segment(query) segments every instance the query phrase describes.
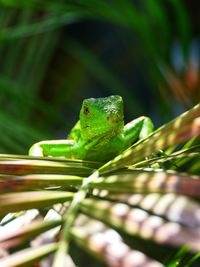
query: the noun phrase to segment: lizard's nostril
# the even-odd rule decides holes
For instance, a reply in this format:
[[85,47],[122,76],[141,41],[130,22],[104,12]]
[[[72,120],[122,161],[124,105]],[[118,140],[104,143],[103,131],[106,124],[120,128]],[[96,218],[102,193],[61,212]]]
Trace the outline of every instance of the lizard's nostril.
[[118,122],[118,117],[114,117],[108,116],[106,117],[107,121],[108,121],[112,124],[114,124]]

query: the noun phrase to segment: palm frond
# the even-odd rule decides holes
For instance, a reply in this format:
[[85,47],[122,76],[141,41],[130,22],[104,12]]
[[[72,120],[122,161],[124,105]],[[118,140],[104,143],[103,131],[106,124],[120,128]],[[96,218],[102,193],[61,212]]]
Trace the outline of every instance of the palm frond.
[[[115,252],[111,253],[105,248],[123,247],[130,257],[126,260],[131,264],[139,265],[142,261],[136,261],[134,255],[139,255],[145,262],[146,266],[152,262],[156,266],[164,266],[165,262],[147,249],[141,247],[141,242],[152,242],[153,246],[164,246],[164,256],[169,253],[168,246],[174,252],[187,243],[187,253],[197,253],[187,264],[198,261],[199,243],[200,239],[199,232],[200,223],[198,214],[200,209],[199,204],[194,198],[199,199],[199,192],[200,184],[199,171],[196,175],[179,172],[180,166],[184,166],[187,158],[199,157],[199,105],[198,105],[157,130],[148,137],[135,144],[116,158],[101,167],[100,163],[83,161],[51,158],[36,158],[27,156],[9,155],[0,155],[0,180],[1,184],[0,207],[2,229],[9,229],[15,225],[12,231],[2,234],[0,242],[5,254],[12,248],[17,252],[0,261],[4,266],[12,266],[12,262],[16,260],[17,264],[29,264],[35,262],[51,253],[55,253],[54,266],[59,266],[62,262],[66,262],[66,252],[70,244],[70,239],[110,266],[115,266],[109,261],[110,257],[116,258]],[[32,214],[28,224],[24,229],[17,225],[18,219],[22,221],[27,212],[36,211]],[[29,244],[30,239],[39,242],[40,252]],[[122,252],[120,266],[126,266],[127,263]],[[124,235],[128,235],[132,239],[132,244],[127,244]],[[177,144],[187,142],[181,147],[177,147]],[[161,164],[166,164],[164,169],[160,169]],[[167,265],[173,267],[173,261]],[[171,162],[168,170],[167,161]],[[164,152],[158,151],[165,148]],[[111,233],[112,238],[106,233]],[[104,255],[104,249],[108,252]],[[50,240],[45,244],[50,236]]]

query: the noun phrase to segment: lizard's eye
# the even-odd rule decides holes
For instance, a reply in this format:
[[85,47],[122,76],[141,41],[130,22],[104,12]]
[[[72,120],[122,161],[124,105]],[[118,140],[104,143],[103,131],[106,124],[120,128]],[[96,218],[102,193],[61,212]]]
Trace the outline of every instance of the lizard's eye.
[[85,105],[83,112],[85,115],[88,115],[90,112],[88,107],[86,106]]

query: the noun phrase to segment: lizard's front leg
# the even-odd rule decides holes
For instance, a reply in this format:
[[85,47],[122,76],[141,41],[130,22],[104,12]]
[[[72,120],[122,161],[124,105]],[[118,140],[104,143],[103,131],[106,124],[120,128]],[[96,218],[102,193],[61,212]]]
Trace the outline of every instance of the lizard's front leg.
[[29,155],[34,156],[51,156],[58,157],[62,156],[68,158],[75,158],[77,153],[77,146],[75,141],[73,140],[69,140],[63,139],[65,140],[52,140],[42,141],[35,144],[29,149]]
[[143,116],[142,116],[130,122],[124,126],[124,137],[126,144],[128,144],[130,145],[136,141],[145,137],[150,134],[153,130],[153,124],[150,118]]

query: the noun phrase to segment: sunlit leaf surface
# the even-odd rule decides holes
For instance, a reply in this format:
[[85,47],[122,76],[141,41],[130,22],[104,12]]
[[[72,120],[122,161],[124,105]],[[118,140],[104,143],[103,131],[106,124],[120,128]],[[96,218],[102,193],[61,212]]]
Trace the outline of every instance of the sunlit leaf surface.
[[[108,266],[113,267],[176,267],[199,266],[200,212],[199,200],[200,188],[200,107],[198,105],[171,122],[161,127],[144,140],[132,145],[129,149],[103,166],[101,163],[53,158],[36,158],[25,156],[0,154],[0,266],[51,266],[55,267],[96,266],[97,260],[94,265],[76,261],[80,256],[80,247]],[[76,113],[75,102],[71,101],[84,86],[93,88],[93,84],[85,81],[93,80],[112,94],[122,94],[126,100],[128,111],[141,113],[147,111],[145,106],[138,102],[133,85],[126,84],[117,74],[117,63],[126,73],[126,56],[132,61],[138,52],[133,49],[133,42],[137,41],[149,65],[141,66],[142,70],[149,68],[154,81],[152,85],[159,84],[153,100],[166,121],[166,111],[158,95],[163,94],[169,103],[174,97],[189,107],[199,99],[199,46],[194,42],[189,18],[182,1],[169,0],[165,8],[164,1],[130,1],[126,0],[112,1],[80,1],[0,0],[0,56],[1,60],[0,73],[0,84],[2,109],[0,111],[0,153],[26,153],[27,147],[36,141],[51,138],[56,129],[59,133],[63,126],[71,127],[67,114],[72,108]],[[121,28],[123,33],[120,40],[126,40],[125,30],[134,39],[128,38],[128,44],[122,47],[130,53],[115,56],[112,69],[101,60],[105,50],[100,50],[102,43],[95,43],[94,50],[69,36],[67,26],[82,20],[97,21],[113,27],[115,33]],[[78,254],[73,255],[73,243],[78,246]],[[43,96],[43,83],[49,92]],[[171,24],[175,25],[176,34],[175,39]],[[57,61],[57,53],[64,61]],[[80,62],[77,68],[73,61]],[[55,82],[55,88],[50,86]]]
[[[2,255],[1,266],[22,266],[35,262],[51,253],[56,253],[55,260],[51,261],[52,266],[57,266],[68,261],[65,254],[69,248],[71,239],[79,246],[88,251],[95,257],[103,261],[109,266],[148,266],[163,267],[165,263],[162,258],[156,256],[148,247],[142,246],[141,242],[152,243],[152,247],[160,246],[162,256],[167,258],[167,253],[174,253],[184,245],[188,245],[184,255],[190,253],[194,254],[200,252],[200,208],[199,204],[200,182],[199,159],[200,155],[199,142],[200,126],[199,119],[199,105],[154,132],[147,138],[138,142],[113,160],[103,166],[99,163],[57,158],[39,158],[24,156],[1,154],[0,159],[0,200],[1,228],[0,245],[2,249]],[[184,145],[179,145],[190,139],[192,140]],[[127,243],[125,236],[129,236],[130,241]],[[10,255],[11,248],[17,251]],[[194,259],[190,262],[198,261],[198,255]],[[34,248],[35,243],[40,248]]]

